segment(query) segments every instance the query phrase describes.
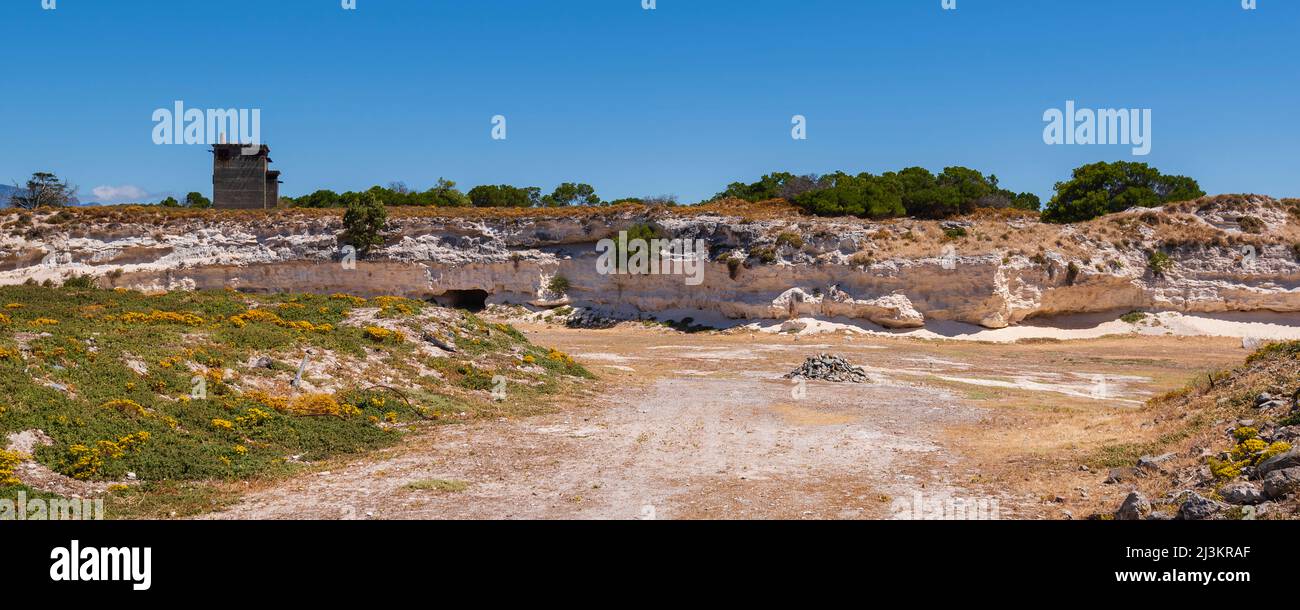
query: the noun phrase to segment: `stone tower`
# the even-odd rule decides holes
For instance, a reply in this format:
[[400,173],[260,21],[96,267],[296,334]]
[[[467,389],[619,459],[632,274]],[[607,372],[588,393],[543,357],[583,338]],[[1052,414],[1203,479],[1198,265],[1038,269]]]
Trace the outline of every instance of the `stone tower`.
[[245,154],[246,145],[222,143],[213,145],[213,207],[225,209],[268,209],[277,206],[279,201],[279,171],[269,170],[268,166],[272,161],[269,157],[269,147],[261,144],[253,154]]

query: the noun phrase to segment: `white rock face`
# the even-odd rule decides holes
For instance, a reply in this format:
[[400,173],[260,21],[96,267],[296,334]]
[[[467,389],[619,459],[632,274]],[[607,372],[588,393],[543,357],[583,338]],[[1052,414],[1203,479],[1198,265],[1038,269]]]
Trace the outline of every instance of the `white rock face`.
[[822,294],[818,292],[811,294],[800,288],[793,288],[783,293],[772,301],[769,318],[824,317],[842,317],[866,319],[873,323],[889,328],[918,328],[924,326],[924,316],[915,310],[906,296],[900,293],[893,294],[869,300],[856,299],[832,285],[828,293]]
[[[149,290],[237,289],[251,291],[340,292],[365,296],[389,294],[454,302],[477,295],[492,303],[512,303],[548,307],[575,305],[624,317],[690,310],[734,320],[780,320],[798,317],[846,317],[894,328],[918,328],[930,320],[955,320],[998,329],[1037,316],[1150,308],[1183,312],[1300,311],[1300,227],[1282,203],[1259,196],[1227,206],[1213,198],[1186,204],[1187,210],[1134,210],[1080,225],[1044,225],[1021,217],[990,224],[966,223],[985,238],[958,242],[950,253],[946,242],[911,239],[913,231],[935,235],[937,223],[911,220],[880,223],[856,219],[793,218],[754,220],[709,213],[619,209],[595,215],[488,218],[408,217],[391,219],[383,246],[351,265],[337,240],[342,225],[337,215],[280,215],[260,221],[238,221],[215,215],[136,224],[98,220],[52,223],[48,212],[34,215],[35,234],[21,228],[0,238],[0,285],[92,274],[105,286]],[[600,274],[595,243],[640,223],[655,226],[663,235],[704,242],[708,252],[697,285],[685,274]],[[927,254],[877,256],[886,235]],[[1148,267],[1148,251],[1166,251],[1171,265],[1159,278]],[[1238,219],[1246,214],[1263,220],[1263,234],[1243,234]],[[567,279],[565,294],[552,294],[547,288],[556,275]],[[803,245],[777,240],[778,233],[799,233]],[[1247,261],[1242,252],[1246,241],[1253,249]],[[15,213],[0,221],[11,227]],[[856,257],[873,254],[865,264]]]

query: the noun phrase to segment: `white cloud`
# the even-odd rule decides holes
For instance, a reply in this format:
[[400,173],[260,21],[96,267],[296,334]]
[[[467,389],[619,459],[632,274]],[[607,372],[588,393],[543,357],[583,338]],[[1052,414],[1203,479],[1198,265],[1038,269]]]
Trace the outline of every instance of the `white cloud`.
[[151,196],[146,190],[134,185],[113,186],[105,185],[93,188],[92,192],[98,202],[105,203],[128,202],[142,202]]

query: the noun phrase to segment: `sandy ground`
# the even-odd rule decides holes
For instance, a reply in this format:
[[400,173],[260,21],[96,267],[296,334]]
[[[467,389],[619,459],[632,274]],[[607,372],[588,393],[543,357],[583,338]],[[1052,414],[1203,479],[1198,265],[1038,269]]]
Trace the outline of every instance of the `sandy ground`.
[[[568,351],[602,377],[596,390],[546,415],[417,429],[400,446],[251,491],[240,504],[209,517],[245,519],[508,519],[885,518],[916,516],[919,506],[937,501],[995,502],[997,518],[1059,518],[1110,498],[1098,472],[1079,472],[1074,458],[1097,446],[1141,432],[1137,406],[1148,396],[1177,387],[1201,372],[1240,362],[1245,353],[1239,339],[1148,335],[1078,341],[1007,344],[869,337],[844,333],[806,337],[750,332],[684,334],[651,329],[581,330],[525,326],[533,341]],[[780,376],[819,351],[840,354],[871,372],[871,384],[793,383]],[[415,489],[410,484],[432,480],[453,481],[460,490]]]

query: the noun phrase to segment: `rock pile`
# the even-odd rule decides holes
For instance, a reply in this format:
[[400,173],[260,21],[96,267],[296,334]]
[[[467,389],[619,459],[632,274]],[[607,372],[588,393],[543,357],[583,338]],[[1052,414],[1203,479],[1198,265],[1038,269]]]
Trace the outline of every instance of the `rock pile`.
[[866,371],[861,368],[852,365],[842,357],[825,354],[808,357],[801,366],[783,377],[787,379],[800,378],[810,380],[821,380],[835,382],[867,383],[871,381]]

